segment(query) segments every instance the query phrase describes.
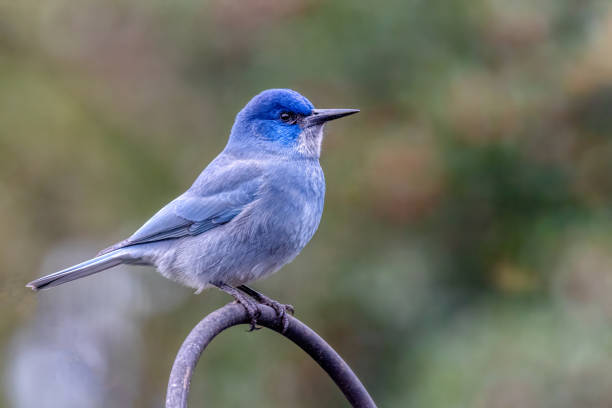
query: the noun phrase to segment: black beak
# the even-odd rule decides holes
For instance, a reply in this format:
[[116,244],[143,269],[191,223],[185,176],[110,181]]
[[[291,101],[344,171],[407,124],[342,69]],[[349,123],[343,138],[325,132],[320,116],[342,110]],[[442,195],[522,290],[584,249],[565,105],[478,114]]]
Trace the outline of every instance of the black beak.
[[308,127],[325,123],[325,122],[340,118],[360,112],[360,110],[356,109],[314,109],[310,115],[304,118],[305,127]]

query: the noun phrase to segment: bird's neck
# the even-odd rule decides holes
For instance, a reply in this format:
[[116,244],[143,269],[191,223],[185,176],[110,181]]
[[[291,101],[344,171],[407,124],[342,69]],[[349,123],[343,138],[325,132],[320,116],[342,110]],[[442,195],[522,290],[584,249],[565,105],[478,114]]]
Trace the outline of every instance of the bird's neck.
[[259,160],[263,159],[280,160],[301,160],[318,161],[320,156],[321,144],[322,136],[315,137],[308,135],[302,135],[295,145],[291,146],[281,146],[262,141],[256,143],[251,141],[248,145],[240,144],[228,143],[223,151],[224,154],[232,156],[236,158],[248,160],[253,159]]

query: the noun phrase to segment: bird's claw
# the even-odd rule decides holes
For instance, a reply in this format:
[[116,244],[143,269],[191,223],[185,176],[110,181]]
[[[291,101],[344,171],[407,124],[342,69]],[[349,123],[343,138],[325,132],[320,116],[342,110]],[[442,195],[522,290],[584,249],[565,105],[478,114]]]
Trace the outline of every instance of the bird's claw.
[[261,311],[258,304],[251,299],[247,297],[243,297],[235,300],[235,303],[242,305],[245,309],[249,318],[250,324],[250,328],[246,331],[250,332],[261,329],[257,325],[257,319],[261,316]]
[[291,304],[282,304],[244,285],[239,286],[235,288],[224,283],[220,282],[210,282],[214,285],[234,297],[235,301],[244,307],[250,320],[250,327],[249,332],[259,329],[257,326],[257,320],[261,313],[260,305],[265,305],[271,307],[275,312],[280,321],[282,329],[281,333],[285,333],[289,325],[289,319],[288,314],[294,315],[295,309]]
[[262,304],[270,307],[274,309],[278,318],[279,318],[282,326],[282,333],[285,333],[289,325],[289,321],[288,314],[293,315],[295,311],[294,307],[289,304],[283,304],[279,302],[262,295],[258,301]]
[[285,333],[288,328],[289,324],[289,320],[288,315],[289,314],[293,315],[295,311],[294,307],[289,304],[282,304],[278,302],[274,302],[274,303],[270,305],[275,311],[281,322],[282,326],[282,333]]

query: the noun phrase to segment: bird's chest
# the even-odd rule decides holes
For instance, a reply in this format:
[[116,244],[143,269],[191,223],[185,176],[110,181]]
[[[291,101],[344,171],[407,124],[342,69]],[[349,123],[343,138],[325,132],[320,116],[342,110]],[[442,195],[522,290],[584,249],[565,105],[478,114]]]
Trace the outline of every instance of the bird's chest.
[[325,189],[323,174],[320,168],[305,168],[298,171],[284,173],[272,178],[271,182],[267,185],[258,201],[260,216],[258,221],[260,224],[258,229],[261,234],[265,235],[270,239],[284,243],[297,249],[302,249],[312,237],[319,225],[323,209]]

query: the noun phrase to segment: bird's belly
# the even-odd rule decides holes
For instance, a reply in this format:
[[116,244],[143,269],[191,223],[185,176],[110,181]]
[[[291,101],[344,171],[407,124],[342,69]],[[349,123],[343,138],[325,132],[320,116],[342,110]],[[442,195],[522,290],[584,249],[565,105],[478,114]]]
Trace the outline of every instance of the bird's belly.
[[312,237],[318,226],[320,215],[315,209],[305,208],[301,211],[284,211],[277,206],[268,210],[256,207],[228,223],[200,235],[184,238],[172,246],[172,250],[164,252],[155,263],[160,272],[166,277],[197,289],[203,289],[215,282],[221,282],[236,286],[262,278],[276,271],[295,258]]

